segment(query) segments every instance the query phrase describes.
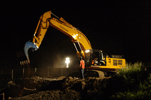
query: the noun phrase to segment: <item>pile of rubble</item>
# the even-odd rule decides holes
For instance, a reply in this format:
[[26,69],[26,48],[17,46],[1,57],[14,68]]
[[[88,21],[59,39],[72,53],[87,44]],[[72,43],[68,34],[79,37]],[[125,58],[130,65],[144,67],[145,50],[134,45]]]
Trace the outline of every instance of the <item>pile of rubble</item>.
[[100,92],[101,86],[100,88],[101,82],[102,80],[106,80],[107,79],[96,78],[88,77],[90,78],[82,79],[70,77],[67,77],[67,78],[63,76],[56,78],[45,78],[39,77],[35,76],[37,77],[33,77],[30,79],[25,79],[19,80],[9,81],[3,90],[1,91],[0,92],[5,92],[6,99],[7,98],[8,98],[12,100],[38,100],[36,99],[45,100],[61,100],[68,100],[68,99],[72,100],[77,99],[75,100],[86,99],[95,98],[99,96],[93,96],[97,94]]

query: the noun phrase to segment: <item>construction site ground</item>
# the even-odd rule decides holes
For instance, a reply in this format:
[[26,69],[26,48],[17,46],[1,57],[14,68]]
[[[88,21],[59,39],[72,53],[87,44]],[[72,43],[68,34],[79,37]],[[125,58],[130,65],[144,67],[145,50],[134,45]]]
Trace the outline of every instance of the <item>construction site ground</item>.
[[104,100],[108,99],[112,100],[118,99],[123,100],[123,99],[127,100],[131,99],[136,100],[145,100],[143,99],[147,100],[151,99],[150,85],[151,81],[151,74],[150,70],[141,70],[139,71],[134,71],[133,73],[129,72],[129,74],[118,74],[111,77],[85,77],[85,79],[83,79],[76,77],[71,76],[65,77],[66,76],[54,77],[45,77],[33,76],[29,78],[18,78],[11,80],[4,79],[0,78],[0,100],[11,100],[99,100],[104,99]]
[[[105,79],[99,78],[91,77],[84,79],[82,79],[74,77],[67,77],[63,76],[54,78],[47,77],[47,78],[36,76],[32,76],[34,77],[21,79],[7,80],[1,80],[0,89],[0,94],[3,94],[4,93],[5,100],[46,100],[81,100],[85,99],[92,100],[97,100],[101,98],[104,98],[99,96],[101,85],[104,80],[105,83],[105,81],[110,78],[103,78]],[[1,98],[3,98],[2,95],[1,96]]]

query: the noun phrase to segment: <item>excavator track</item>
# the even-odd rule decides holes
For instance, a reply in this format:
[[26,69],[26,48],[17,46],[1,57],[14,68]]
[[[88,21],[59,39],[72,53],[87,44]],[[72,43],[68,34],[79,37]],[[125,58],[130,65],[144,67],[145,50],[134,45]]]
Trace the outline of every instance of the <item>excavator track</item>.
[[88,77],[99,77],[100,78],[111,77],[117,74],[117,72],[113,71],[109,71],[105,70],[107,71],[97,70],[92,70],[90,69],[85,71],[85,75],[86,79]]
[[105,77],[105,73],[103,71],[97,70],[88,70],[86,71],[85,72],[85,77],[97,77],[104,78]]

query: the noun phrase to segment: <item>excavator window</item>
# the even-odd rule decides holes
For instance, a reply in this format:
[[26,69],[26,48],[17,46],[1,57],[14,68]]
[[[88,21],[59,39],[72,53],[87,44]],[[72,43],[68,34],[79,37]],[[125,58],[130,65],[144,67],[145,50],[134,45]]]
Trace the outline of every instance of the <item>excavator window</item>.
[[94,65],[99,65],[99,52],[93,52],[92,60]]
[[122,65],[122,60],[118,60],[118,65]]
[[113,60],[113,66],[117,66],[117,60]]
[[105,66],[106,65],[106,61],[104,57],[102,52],[100,51],[93,51],[92,58],[92,64],[95,65],[100,65]]
[[106,61],[105,56],[102,51],[100,52],[99,53],[99,59],[100,57],[99,62],[100,60],[99,65],[105,66],[106,65]]
[[91,52],[87,53],[85,53],[85,65],[89,67],[91,64]]

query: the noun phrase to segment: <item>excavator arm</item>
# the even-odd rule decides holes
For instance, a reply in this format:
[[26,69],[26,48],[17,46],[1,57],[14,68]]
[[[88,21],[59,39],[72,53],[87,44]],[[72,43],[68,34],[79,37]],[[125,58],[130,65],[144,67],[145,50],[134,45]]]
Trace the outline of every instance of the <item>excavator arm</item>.
[[75,44],[74,45],[76,49],[78,56],[81,57],[79,56],[85,57],[85,51],[91,50],[92,48],[90,42],[84,34],[79,30],[66,21],[61,17],[60,18],[55,15],[50,11],[49,11],[47,12],[46,12],[42,15],[41,15],[36,28],[34,33],[32,41],[29,41],[25,43],[24,50],[25,55],[27,59],[28,60],[22,61],[20,63],[21,65],[28,64],[30,63],[29,54],[28,56],[28,51],[31,47],[33,51],[34,51],[38,50],[41,44],[46,33],[48,28],[51,26],[55,28],[71,38],[71,41],[74,43],[78,43],[79,46],[81,50],[80,49],[80,53],[79,50],[77,48]]

